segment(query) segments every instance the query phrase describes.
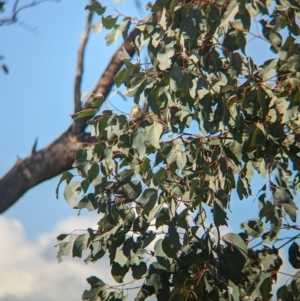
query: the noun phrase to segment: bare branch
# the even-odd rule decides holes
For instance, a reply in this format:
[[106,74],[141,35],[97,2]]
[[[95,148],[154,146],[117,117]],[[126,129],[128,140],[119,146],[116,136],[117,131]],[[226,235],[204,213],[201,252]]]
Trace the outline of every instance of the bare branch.
[[81,100],[80,102],[81,94],[81,85],[82,77],[84,69],[83,63],[85,50],[88,40],[90,30],[91,26],[91,22],[93,14],[93,13],[89,12],[87,16],[87,18],[84,31],[82,35],[80,44],[78,52],[77,64],[74,89],[75,106],[75,110],[74,113],[79,112],[81,109]]
[[21,11],[30,7],[33,7],[45,2],[58,2],[61,0],[42,0],[38,1],[34,0],[30,3],[25,5],[18,8],[19,0],[16,0],[13,6],[12,12],[11,13],[11,17],[7,18],[0,19],[0,26],[5,25],[9,25],[17,22],[18,21],[17,16],[19,13]]
[[[115,77],[119,71],[123,64],[119,57],[119,51],[122,51],[124,47],[128,54],[132,57],[135,52],[135,48],[132,45],[132,43],[140,31],[138,29],[134,29],[130,34],[125,42],[119,48],[115,53],[111,59],[102,75],[99,79],[90,96],[84,105],[84,109],[89,108],[97,98],[100,93],[106,98],[115,83],[114,80]],[[77,126],[72,128],[77,130],[72,133],[79,133],[85,130],[87,120],[91,118],[89,117],[83,118],[73,121],[78,124]]]
[[13,11],[11,12],[15,13],[17,11],[17,7],[19,2],[19,0],[16,0],[13,7]]
[[[79,47],[77,61],[76,73],[75,77],[74,92],[74,113],[78,112],[82,109],[81,104],[81,89],[82,77],[84,70],[84,65],[83,63],[84,59],[84,55],[90,31],[92,18],[93,14],[92,12],[88,12],[87,18],[84,31],[82,35]],[[73,132],[80,132],[76,130],[77,123],[73,123]]]

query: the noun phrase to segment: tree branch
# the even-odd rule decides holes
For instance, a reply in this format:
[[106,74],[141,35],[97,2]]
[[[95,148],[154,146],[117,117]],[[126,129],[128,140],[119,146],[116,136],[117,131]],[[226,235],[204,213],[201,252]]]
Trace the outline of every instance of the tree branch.
[[15,0],[11,14],[11,17],[7,18],[0,19],[0,26],[5,25],[9,25],[17,22],[18,21],[17,16],[19,12],[30,7],[33,7],[40,4],[40,3],[47,2],[58,2],[61,0],[42,0],[38,1],[34,0],[30,3],[25,5],[18,8],[19,0]]
[[[114,79],[117,74],[121,68],[123,64],[119,57],[119,51],[122,51],[124,47],[125,49],[131,57],[132,57],[135,52],[135,50],[132,43],[140,31],[138,29],[134,29],[130,34],[125,42],[119,48],[115,53],[111,59],[102,75],[99,79],[90,96],[84,105],[84,109],[89,108],[95,101],[99,97],[96,95],[102,94],[104,98],[106,98],[114,84],[115,84]],[[88,118],[83,118],[75,120],[74,123],[78,124],[72,128],[77,130],[73,132],[75,134],[83,131],[86,127],[86,122],[92,117],[86,117]]]
[[74,91],[74,113],[75,113],[79,112],[82,108],[81,107],[81,87],[82,77],[84,69],[84,63],[83,65],[85,51],[88,40],[91,24],[93,13],[89,12],[87,16],[87,18],[84,31],[82,35],[80,43],[78,52],[77,65],[75,78]]
[[[76,132],[73,131],[74,127],[71,125],[68,130],[48,146],[41,150],[36,152],[25,158],[17,161],[16,163],[6,175],[0,179],[0,213],[2,213],[15,203],[21,196],[31,188],[44,181],[50,179],[66,170],[71,169],[75,158],[75,153],[78,148],[78,144],[86,142],[89,143],[94,142],[89,134],[84,133],[86,126],[86,122],[89,118],[84,118],[74,121],[78,123],[76,127]],[[90,96],[85,104],[85,108],[90,107],[97,97],[95,94],[100,93],[106,98],[114,84],[114,78],[119,71],[123,64],[119,57],[118,52],[124,47],[131,56],[134,54],[135,50],[131,43],[135,38],[139,31],[135,29],[123,44],[115,53],[102,75],[99,79],[93,91],[94,94]]]
[[9,172],[4,177],[0,179],[0,213],[2,213],[12,205],[27,191],[34,186],[42,182],[62,173],[64,171],[71,168],[73,161],[74,163],[75,153],[81,143],[91,143],[96,141],[91,138],[90,134],[83,133],[78,135],[73,135],[70,131],[66,131],[57,139],[48,146],[41,150],[32,154],[25,158],[18,160]]

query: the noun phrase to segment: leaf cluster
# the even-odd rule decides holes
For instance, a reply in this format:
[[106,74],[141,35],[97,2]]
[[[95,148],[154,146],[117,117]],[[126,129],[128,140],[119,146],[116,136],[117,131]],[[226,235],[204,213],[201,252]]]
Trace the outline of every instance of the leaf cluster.
[[[149,16],[142,20],[126,17],[118,24],[120,16],[104,15],[107,9],[95,0],[86,8],[102,16],[101,22],[95,24],[94,30],[109,29],[106,39],[108,46],[122,33],[125,39],[132,21],[136,22],[140,32],[133,44],[139,55],[147,51],[149,63],[132,62],[125,50],[120,54],[125,66],[115,78],[117,88],[125,86],[124,97],[131,97],[136,104],[146,102],[149,110],[140,117],[133,120],[112,110],[100,110],[104,100],[100,98],[93,108],[77,113],[74,119],[99,113],[87,122],[98,142],[78,150],[73,166],[82,180],[74,181],[75,174],[66,171],[59,182],[66,181],[64,196],[71,208],[96,212],[101,216],[97,229],[88,229],[86,233],[59,236],[58,260],[72,251],[73,257],[81,257],[85,250],[91,251],[84,262],[95,262],[108,253],[113,277],[117,283],[123,283],[125,275],[130,272],[133,279],[144,279],[144,283],[137,294],[135,301],[143,300],[154,293],[158,300],[269,300],[272,287],[282,264],[277,248],[265,245],[276,241],[281,230],[291,228],[287,221],[295,223],[298,209],[294,201],[294,193],[298,190],[300,174],[299,144],[300,56],[296,37],[300,34],[298,25],[299,3],[295,1],[278,1],[271,6],[264,1],[229,0],[197,1],[158,0],[148,4]],[[257,217],[249,219],[241,224],[242,233],[228,233],[221,236],[219,227],[228,225],[229,221],[227,213],[234,189],[241,201],[252,195],[252,178],[258,174],[266,180],[258,195],[259,212]],[[259,16],[262,29],[261,39],[278,56],[257,67],[252,56],[247,56],[247,39],[251,35],[253,16]],[[88,281],[92,289],[83,293],[83,300],[123,300],[126,296],[125,290],[110,290],[102,280],[92,277]],[[279,288],[277,295],[283,300],[299,300],[298,280]],[[290,256],[298,267],[298,250],[293,246]],[[249,240],[259,239],[261,248],[249,246]],[[288,243],[299,237],[295,236]]]

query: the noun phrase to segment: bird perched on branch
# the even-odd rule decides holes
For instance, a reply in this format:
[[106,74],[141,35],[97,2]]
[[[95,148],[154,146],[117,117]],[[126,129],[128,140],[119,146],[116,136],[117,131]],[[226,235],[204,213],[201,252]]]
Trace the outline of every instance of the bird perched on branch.
[[140,117],[141,115],[141,109],[140,105],[137,104],[132,107],[130,115],[132,119],[136,119]]

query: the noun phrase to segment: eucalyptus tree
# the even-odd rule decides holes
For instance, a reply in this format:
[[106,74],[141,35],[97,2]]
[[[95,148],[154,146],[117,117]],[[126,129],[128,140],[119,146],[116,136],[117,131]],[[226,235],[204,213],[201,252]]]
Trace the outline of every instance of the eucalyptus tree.
[[[299,130],[300,72],[299,42],[299,0],[264,1],[226,0],[159,0],[147,4],[148,16],[144,19],[128,16],[94,1],[88,5],[87,25],[80,47],[75,84],[75,109],[73,125],[54,144],[18,163],[1,183],[7,183],[12,174],[29,166],[37,176],[35,182],[24,182],[24,174],[17,175],[25,184],[12,190],[5,196],[9,204],[30,187],[64,170],[57,188],[65,181],[64,196],[71,208],[90,211],[99,215],[98,229],[89,228],[83,232],[76,231],[58,236],[58,260],[71,253],[73,257],[82,257],[84,251],[89,251],[85,263],[109,259],[113,278],[120,285],[114,285],[94,276],[87,279],[91,287],[82,294],[83,300],[125,300],[130,289],[137,288],[132,282],[124,283],[126,274],[141,284],[135,294],[135,301],[144,300],[153,294],[158,300],[269,300],[273,293],[278,300],[300,300],[299,271],[274,292],[273,288],[283,264],[300,269],[300,254],[297,242],[300,227],[296,223],[298,209],[294,200],[300,183]],[[81,96],[88,99],[82,109],[80,98],[80,88],[83,54],[93,14],[101,15],[101,21],[92,24],[93,32],[107,31],[105,38],[108,46],[121,36],[125,43],[114,56],[93,92]],[[224,230],[231,225],[227,210],[237,201],[232,195],[235,191],[240,200],[249,198],[257,204],[257,216],[242,222],[240,229]],[[129,116],[115,104],[107,108],[107,95],[114,83],[118,92],[143,107],[140,114]],[[253,38],[263,40],[265,46],[252,53],[247,51]],[[257,198],[252,195],[254,177],[262,177]],[[290,262],[283,262],[278,251],[287,246]],[[256,63],[257,57],[268,50],[271,58],[260,64]],[[41,173],[54,159],[56,163],[46,174]],[[72,155],[78,142],[83,142],[74,159]],[[290,230],[289,239],[281,235]],[[39,167],[32,167],[33,162],[40,162]],[[91,133],[83,132],[88,124]]]
[[[132,60],[127,48],[120,49],[119,56],[125,67],[115,76],[115,87],[138,105],[143,105],[143,110],[133,119],[116,106],[111,109],[102,109],[107,97],[93,93],[94,98],[89,107],[73,115],[74,120],[87,120],[94,142],[85,145],[77,152],[73,165],[75,172],[64,171],[58,186],[65,180],[64,196],[70,207],[80,210],[96,211],[99,216],[98,229],[89,228],[83,233],[62,234],[58,236],[59,244],[58,259],[72,252],[73,257],[81,257],[84,251],[90,251],[84,262],[96,262],[108,254],[113,278],[122,285],[113,286],[94,276],[87,279],[92,288],[83,293],[82,300],[125,300],[132,285],[123,283],[125,275],[130,272],[132,279],[143,281],[134,300],[143,300],[154,294],[158,300],[269,300],[283,261],[278,250],[287,245],[289,249],[289,263],[295,268],[300,268],[300,255],[297,240],[300,228],[296,225],[297,207],[294,198],[300,183],[299,133],[300,69],[299,43],[299,1],[275,1],[215,0],[201,1],[159,0],[147,4],[149,15],[142,20],[119,13],[110,15],[108,8],[95,1],[86,8],[91,12],[102,16],[101,22],[93,23],[94,31],[109,30],[105,37],[108,47],[120,36],[126,41],[129,30],[134,26],[135,36],[130,45],[136,51]],[[231,198],[234,190],[240,200],[252,198],[253,176],[262,178],[258,196],[255,201],[258,205],[257,216],[243,222],[237,231],[220,233],[220,226],[230,226],[228,206],[238,200]],[[299,300],[300,281],[298,272],[275,292],[278,300]],[[262,39],[266,49],[260,49],[255,53],[248,53],[247,48],[251,39]],[[263,52],[271,51],[273,57],[259,66],[254,60]],[[283,230],[293,230],[289,238],[279,236]],[[261,26],[261,33],[255,31],[257,25]]]

